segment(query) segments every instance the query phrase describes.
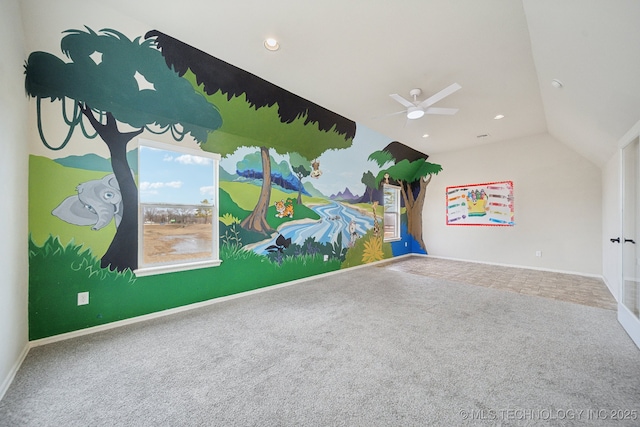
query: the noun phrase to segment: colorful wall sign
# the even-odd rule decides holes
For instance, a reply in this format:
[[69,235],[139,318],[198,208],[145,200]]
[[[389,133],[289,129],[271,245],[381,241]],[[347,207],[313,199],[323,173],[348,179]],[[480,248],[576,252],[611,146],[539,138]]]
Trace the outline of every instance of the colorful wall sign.
[[513,181],[494,182],[446,187],[446,217],[447,225],[492,226],[514,226],[514,208]]

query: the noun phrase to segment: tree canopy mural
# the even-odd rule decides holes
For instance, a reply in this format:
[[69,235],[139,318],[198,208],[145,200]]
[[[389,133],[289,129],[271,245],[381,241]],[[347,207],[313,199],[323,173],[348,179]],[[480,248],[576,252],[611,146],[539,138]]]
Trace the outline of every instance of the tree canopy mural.
[[292,152],[289,156],[290,160],[289,160],[293,171],[296,175],[300,183],[300,186],[298,192],[297,202],[300,206],[302,203],[302,193],[304,189],[303,184],[301,180],[309,176],[311,172],[309,160],[301,156],[297,152]]
[[266,222],[266,213],[270,202],[271,180],[270,150],[283,155],[293,151],[308,159],[315,159],[327,150],[350,147],[356,131],[356,123],[262,79],[155,30],[147,33],[146,37],[155,39],[168,65],[194,83],[211,102],[220,107],[224,118],[223,125],[217,132],[210,134],[204,148],[226,156],[232,154],[240,147],[259,147],[261,153],[263,177],[260,195],[255,208],[241,223],[242,228],[267,234],[274,231]]
[[376,178],[371,171],[365,171],[362,176],[361,181],[365,186],[365,191],[369,196],[369,203],[373,203],[373,191],[377,188],[379,183],[377,182]]
[[[222,119],[216,107],[194,89],[192,85],[167,66],[153,38],[131,40],[115,30],[104,29],[97,33],[86,27],[86,31],[69,29],[61,42],[61,50],[71,62],[66,62],[52,54],[38,51],[31,53],[25,66],[25,87],[28,95],[36,98],[38,128],[43,144],[51,150],[59,150],[65,147],[78,125],[87,139],[99,136],[108,147],[111,157],[111,165],[122,196],[123,207],[122,218],[110,246],[102,257],[100,266],[120,270],[137,268],[137,212],[138,198],[136,185],[126,156],[128,142],[146,130],[155,133],[172,132],[174,139],[181,141],[188,133],[198,142],[207,141],[208,133],[222,126]],[[47,140],[42,129],[41,104],[43,98],[61,102],[62,118],[70,128],[62,143],[54,144]],[[95,133],[89,134],[85,128],[84,116]],[[125,132],[119,130],[123,123],[135,129]],[[70,116],[67,109],[67,98],[74,103]]]
[[427,162],[428,155],[419,152],[398,142],[392,142],[383,149],[372,153],[368,159],[374,161],[382,168],[386,165],[390,165],[385,169],[381,170],[376,177],[376,185],[380,185],[386,174],[400,185],[403,199],[407,214],[407,225],[409,234],[419,243],[422,249],[427,251],[422,236],[422,215],[426,189],[433,175],[437,175],[443,169],[440,165]]

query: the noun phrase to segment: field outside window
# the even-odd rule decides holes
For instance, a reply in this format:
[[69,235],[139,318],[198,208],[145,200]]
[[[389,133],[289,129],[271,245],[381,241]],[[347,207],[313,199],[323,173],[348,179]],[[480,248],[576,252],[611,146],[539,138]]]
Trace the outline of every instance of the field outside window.
[[146,141],[140,141],[138,156],[139,156],[139,269],[136,274],[141,275],[175,271],[219,265],[218,242],[218,184],[217,180],[219,156],[215,154],[183,147]]

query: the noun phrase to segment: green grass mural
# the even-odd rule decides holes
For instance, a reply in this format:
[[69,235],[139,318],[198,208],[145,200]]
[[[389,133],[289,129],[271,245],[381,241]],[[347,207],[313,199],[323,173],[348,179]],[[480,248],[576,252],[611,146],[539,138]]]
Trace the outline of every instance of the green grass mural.
[[[218,267],[143,277],[136,277],[129,269],[122,272],[113,271],[100,267],[100,255],[107,249],[115,231],[113,225],[97,231],[69,224],[52,215],[51,211],[65,198],[74,193],[76,185],[87,180],[101,178],[105,173],[63,166],[47,157],[30,156],[30,175],[29,200],[38,200],[38,205],[30,204],[29,221],[30,226],[29,247],[29,319],[30,339],[33,340],[221,297],[340,269],[348,252],[339,244],[321,244],[310,239],[305,249],[293,245],[286,256],[260,255],[244,249],[244,246],[264,239],[264,235],[242,229],[237,222],[248,214],[226,190],[220,189],[220,215],[228,220],[220,222],[220,249],[222,264]],[[292,198],[295,205],[295,219],[318,220],[318,215],[306,206],[296,204],[295,196],[274,188],[273,198]],[[241,198],[260,188],[253,184],[247,183],[221,183]],[[268,222],[275,228],[292,219],[276,218],[273,204],[268,210]],[[90,295],[90,305],[77,306],[77,293],[87,291]],[[323,200],[308,198],[317,202]],[[324,261],[325,253],[329,259]]]
[[[320,254],[292,257],[278,263],[249,251],[238,251],[227,245],[221,245],[222,265],[218,267],[136,278],[129,270],[121,273],[101,268],[99,259],[81,245],[77,245],[72,242],[63,245],[58,238],[50,237],[41,247],[30,240],[29,339],[33,340],[125,319],[286,282],[309,276],[340,269],[340,261],[336,259],[325,262]],[[90,292],[90,304],[77,307],[77,293],[86,291]]]

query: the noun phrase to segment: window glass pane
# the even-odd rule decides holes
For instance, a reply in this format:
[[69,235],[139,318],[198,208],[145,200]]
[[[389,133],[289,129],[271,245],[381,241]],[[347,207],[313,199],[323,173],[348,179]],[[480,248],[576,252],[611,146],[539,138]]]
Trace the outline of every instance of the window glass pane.
[[397,204],[397,197],[399,192],[398,189],[390,187],[384,187],[384,203],[385,213],[396,213],[398,210],[396,206]]
[[214,175],[214,162],[212,158],[145,146],[140,146],[139,161],[140,203],[151,203],[188,204],[192,205],[199,204],[204,200],[211,200],[215,191],[213,179]]
[[190,263],[217,259],[217,205],[217,185],[216,181],[218,156],[210,153],[199,153],[193,150],[169,147],[165,144],[153,143],[149,145],[140,144],[139,149],[140,246],[139,263],[141,268],[151,268],[183,265],[183,270]]
[[384,241],[393,240],[397,240],[401,238],[400,231],[400,191],[399,187],[385,185],[383,190],[384,198]]
[[[144,227],[144,237],[143,264],[154,264],[191,261],[213,257],[212,245],[213,241],[212,236],[210,208],[189,208],[177,206],[174,207],[143,205]],[[208,214],[200,213],[209,210]]]
[[396,237],[396,228],[397,216],[394,214],[386,213],[384,216],[384,235],[385,239],[387,239]]

